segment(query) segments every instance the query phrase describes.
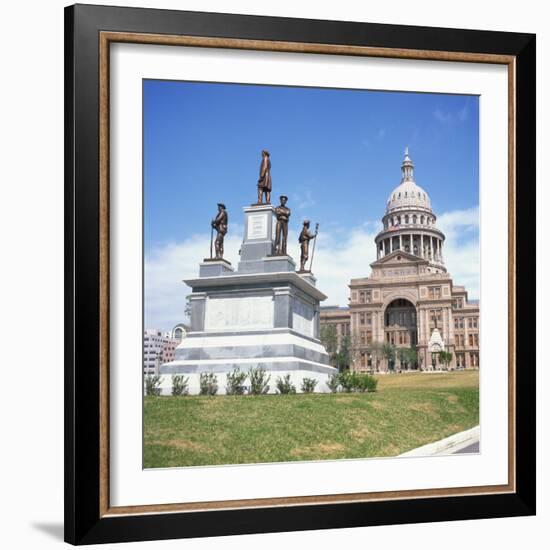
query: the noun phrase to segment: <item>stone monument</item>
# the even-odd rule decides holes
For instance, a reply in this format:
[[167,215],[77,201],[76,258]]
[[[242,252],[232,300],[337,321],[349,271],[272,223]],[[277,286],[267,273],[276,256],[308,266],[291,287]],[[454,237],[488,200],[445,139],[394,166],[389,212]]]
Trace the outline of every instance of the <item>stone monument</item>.
[[219,393],[225,393],[226,376],[236,368],[247,373],[250,368],[262,367],[270,377],[268,393],[274,393],[276,379],[289,374],[298,392],[304,377],[318,380],[315,391],[327,392],[327,378],[338,371],[329,365],[329,356],[320,341],[320,302],[327,298],[316,286],[316,280],[312,273],[297,273],[294,260],[281,249],[275,250],[276,207],[267,202],[244,207],[244,233],[237,270],[221,257],[200,263],[198,277],[183,281],[193,290],[190,296],[191,328],[186,337],[176,349],[176,359],[160,367],[163,393],[171,393],[171,374],[180,374],[189,378],[189,389],[192,394],[199,393],[200,373],[214,373],[218,379]]

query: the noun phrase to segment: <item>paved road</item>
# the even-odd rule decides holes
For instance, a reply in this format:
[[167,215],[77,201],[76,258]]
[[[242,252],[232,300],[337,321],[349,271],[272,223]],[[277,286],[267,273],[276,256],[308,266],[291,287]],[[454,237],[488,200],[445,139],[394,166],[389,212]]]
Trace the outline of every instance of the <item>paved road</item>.
[[479,441],[468,445],[468,446],[457,451],[453,454],[459,454],[478,453],[479,451]]

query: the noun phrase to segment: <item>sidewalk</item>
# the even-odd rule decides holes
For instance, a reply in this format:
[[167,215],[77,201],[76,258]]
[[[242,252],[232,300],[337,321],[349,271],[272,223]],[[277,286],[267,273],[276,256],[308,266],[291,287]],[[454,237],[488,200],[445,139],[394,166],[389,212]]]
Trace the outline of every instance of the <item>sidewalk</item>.
[[432,456],[456,454],[479,453],[480,429],[479,425],[468,430],[455,434],[443,439],[417,448],[402,454],[398,457],[409,457]]

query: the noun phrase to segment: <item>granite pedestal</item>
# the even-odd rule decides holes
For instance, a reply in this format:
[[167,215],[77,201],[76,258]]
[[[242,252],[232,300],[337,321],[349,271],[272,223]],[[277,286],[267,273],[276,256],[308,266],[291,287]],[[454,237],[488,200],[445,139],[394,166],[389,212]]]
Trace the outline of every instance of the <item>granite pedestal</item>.
[[329,365],[329,357],[319,338],[319,304],[327,297],[315,287],[316,282],[311,273],[299,274],[295,272],[295,263],[291,256],[274,256],[274,233],[275,223],[274,208],[270,205],[259,205],[244,208],[245,228],[237,271],[226,261],[206,261],[199,266],[199,277],[184,282],[193,289],[190,297],[191,311],[191,330],[176,350],[176,360],[160,366],[163,393],[171,393],[171,375],[180,374],[189,378],[190,393],[198,393],[200,373],[215,373],[218,379],[219,393],[225,393],[226,375],[238,367],[244,373],[255,367],[262,367],[270,377],[270,393],[275,392],[275,380],[288,374],[299,392],[304,377],[317,379],[316,391],[328,391],[326,380],[338,371]]

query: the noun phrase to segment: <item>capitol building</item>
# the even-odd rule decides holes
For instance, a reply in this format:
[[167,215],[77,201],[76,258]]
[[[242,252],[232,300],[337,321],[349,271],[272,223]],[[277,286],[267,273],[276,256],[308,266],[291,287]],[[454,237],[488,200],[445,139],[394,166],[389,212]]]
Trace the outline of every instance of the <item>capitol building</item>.
[[[429,194],[414,181],[414,166],[407,149],[401,167],[402,175],[400,184],[389,195],[382,221],[383,227],[375,239],[377,261],[371,263],[371,276],[349,280],[350,302],[348,307],[326,307],[321,309],[321,327],[334,326],[339,344],[347,336],[352,348],[350,368],[357,371],[384,372],[390,369],[400,370],[409,369],[437,370],[441,368],[439,351],[451,352],[452,358],[448,368],[479,368],[479,302],[469,301],[466,287],[455,285],[445,266],[444,249],[445,235],[437,226],[437,217],[432,209]],[[417,352],[415,362],[404,361],[401,353],[396,353],[394,358],[389,358],[379,351],[383,344],[390,344],[397,348],[414,348]]]

